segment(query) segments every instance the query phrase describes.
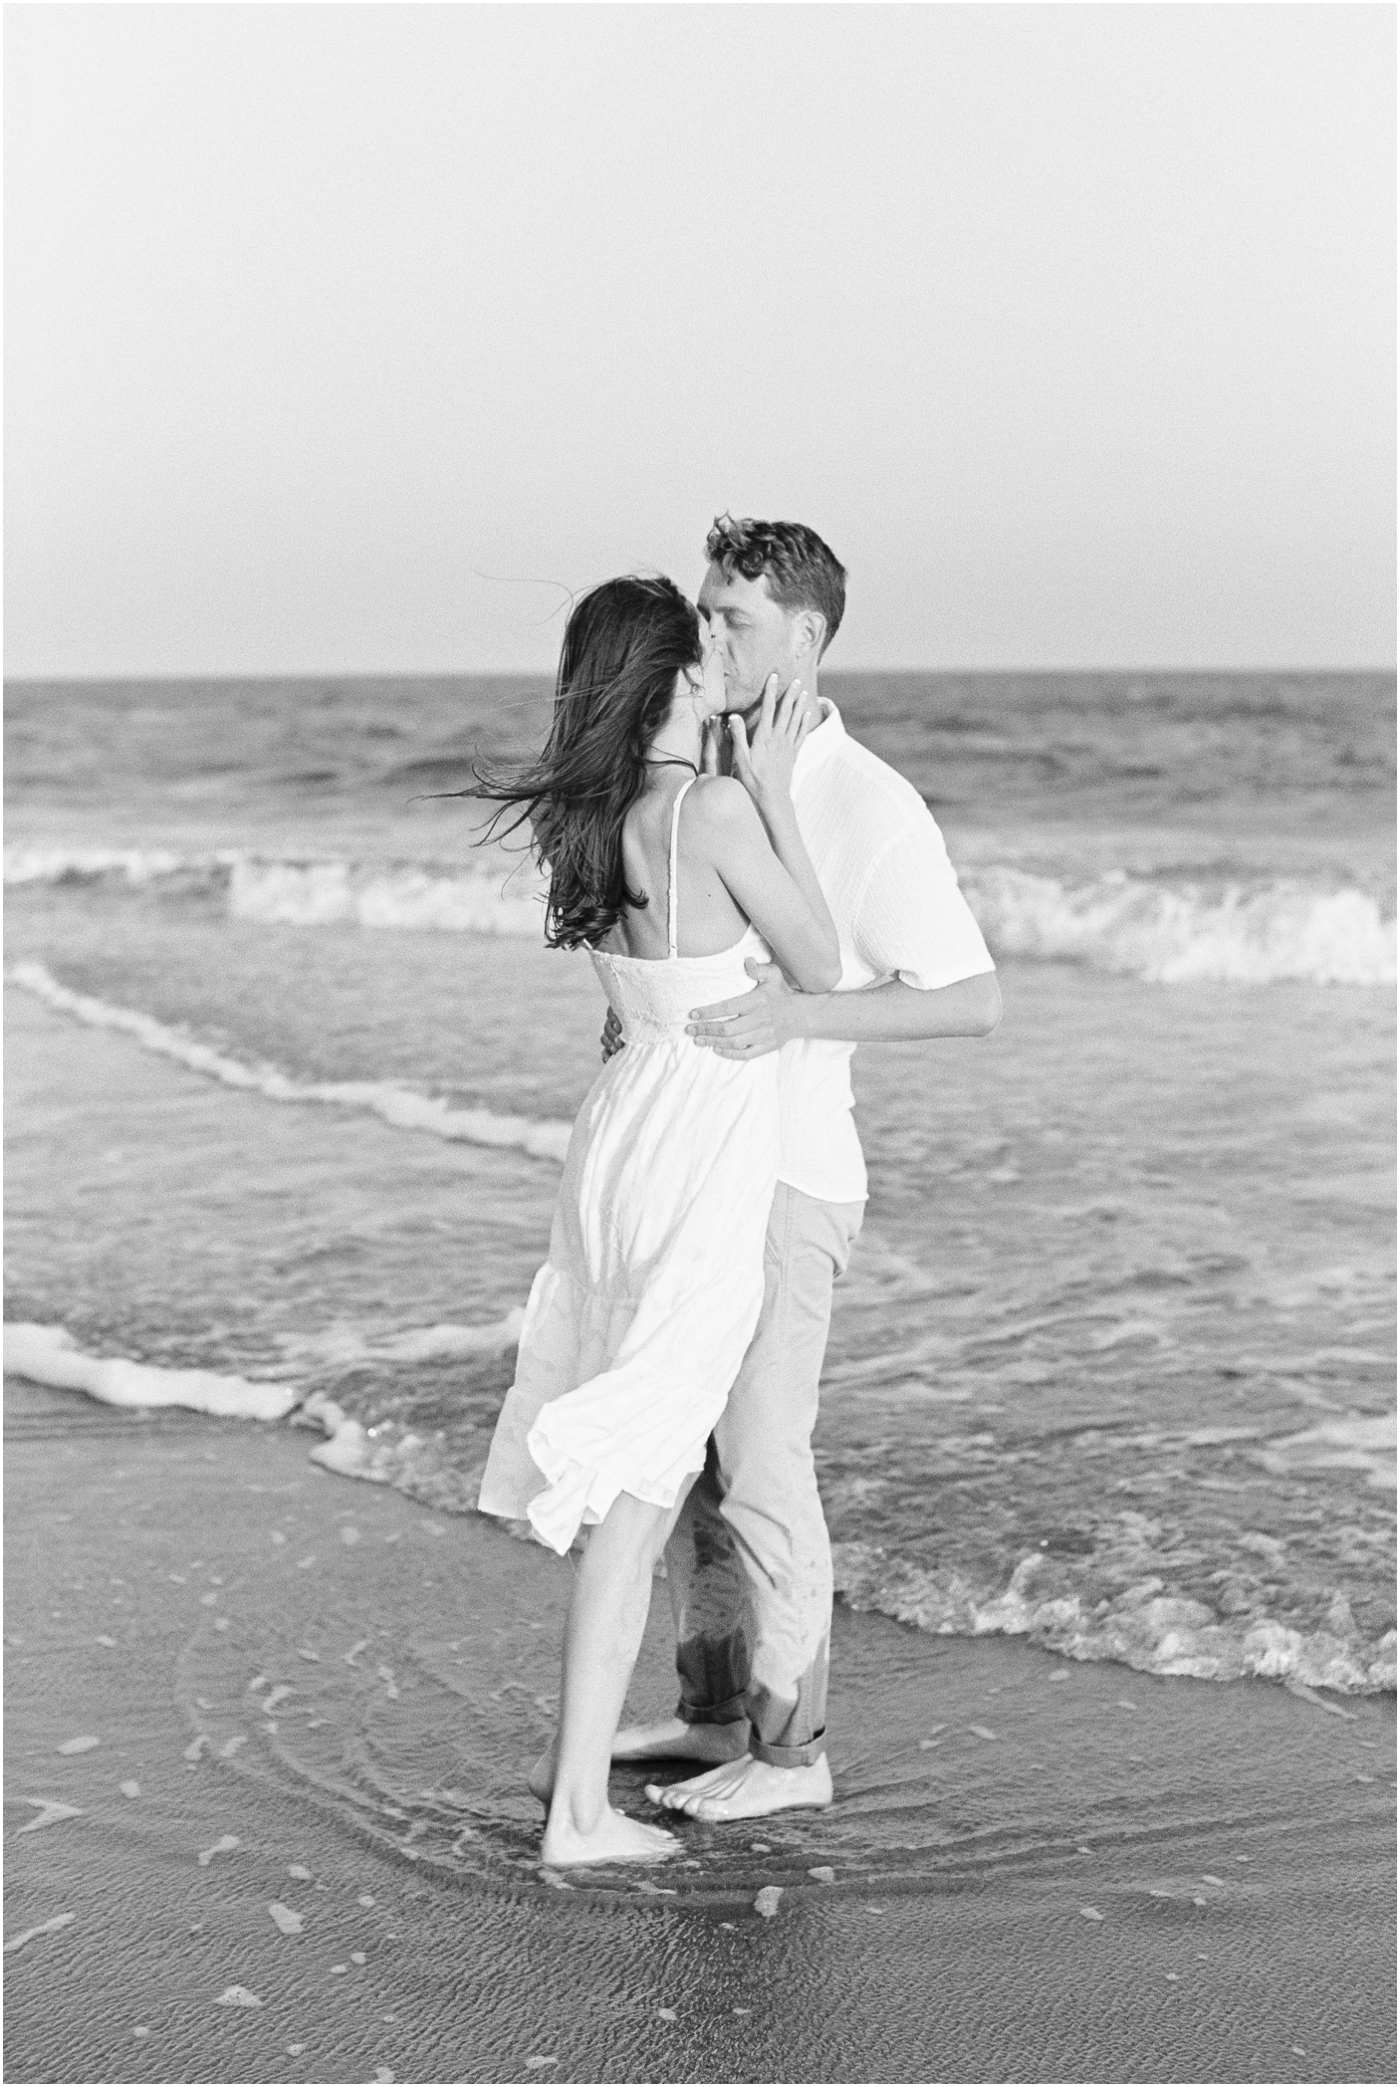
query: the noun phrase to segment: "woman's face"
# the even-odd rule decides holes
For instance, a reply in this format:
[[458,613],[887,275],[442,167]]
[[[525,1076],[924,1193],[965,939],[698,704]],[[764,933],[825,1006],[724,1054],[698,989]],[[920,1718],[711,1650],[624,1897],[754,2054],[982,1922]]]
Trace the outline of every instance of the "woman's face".
[[727,706],[725,687],[725,666],[722,650],[714,640],[705,621],[701,618],[701,637],[702,655],[695,697],[696,714],[701,721],[722,714]]

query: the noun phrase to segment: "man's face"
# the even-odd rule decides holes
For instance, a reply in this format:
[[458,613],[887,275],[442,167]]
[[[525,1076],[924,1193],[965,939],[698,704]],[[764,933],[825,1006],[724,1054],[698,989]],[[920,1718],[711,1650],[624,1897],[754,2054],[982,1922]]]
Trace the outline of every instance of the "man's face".
[[772,599],[765,575],[751,581],[736,572],[727,577],[720,565],[710,564],[696,602],[723,663],[728,711],[748,712],[758,705],[767,676],[776,671],[784,686],[793,678],[796,662],[794,616]]

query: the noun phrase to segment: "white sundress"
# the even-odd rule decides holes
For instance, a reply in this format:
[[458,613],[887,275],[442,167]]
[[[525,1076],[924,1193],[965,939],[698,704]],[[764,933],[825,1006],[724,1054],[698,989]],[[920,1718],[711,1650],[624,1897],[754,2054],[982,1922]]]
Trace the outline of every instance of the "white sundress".
[[680,809],[693,778],[678,791],[671,821],[666,960],[589,952],[626,1043],[602,1068],[574,1123],[552,1225],[548,1259],[534,1279],[520,1339],[516,1376],[498,1419],[478,1502],[481,1512],[530,1523],[534,1535],[563,1555],[582,1525],[598,1523],[622,1491],[663,1508],[672,1507],[687,1477],[703,1468],[708,1437],[722,1412],[759,1319],[764,1287],[764,1244],[779,1155],[778,1054],[741,1062],[720,1057],[684,1034],[691,1010],[753,990],[744,960],[771,955],[752,925],[728,951],[686,959],[677,950],[677,843]]

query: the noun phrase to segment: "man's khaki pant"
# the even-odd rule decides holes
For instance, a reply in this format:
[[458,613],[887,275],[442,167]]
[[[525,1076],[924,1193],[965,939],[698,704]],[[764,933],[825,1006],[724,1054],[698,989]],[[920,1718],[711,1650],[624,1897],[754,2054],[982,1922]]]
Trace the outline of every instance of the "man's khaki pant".
[[823,1753],[833,1581],[830,1548],[811,1449],[835,1278],[845,1270],[865,1206],[820,1201],[780,1183],[774,1198],[765,1247],[766,1294],[758,1327],[708,1450],[705,1468],[692,1487],[666,1550],[668,1581],[676,1627],[681,1719],[694,1723],[749,1721],[751,1754],[780,1766],[808,1765]]

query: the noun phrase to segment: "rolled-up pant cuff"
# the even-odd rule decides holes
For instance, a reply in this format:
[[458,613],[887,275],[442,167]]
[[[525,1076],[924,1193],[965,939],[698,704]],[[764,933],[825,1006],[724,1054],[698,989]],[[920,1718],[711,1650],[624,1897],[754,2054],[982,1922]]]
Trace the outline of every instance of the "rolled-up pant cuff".
[[802,1746],[780,1746],[764,1742],[755,1734],[751,1737],[749,1750],[754,1758],[782,1768],[796,1768],[811,1765],[823,1756],[825,1750],[824,1731]]
[[681,1700],[677,1708],[677,1714],[683,1722],[690,1724],[713,1724],[720,1725],[747,1720],[746,1697],[741,1694],[716,1704],[694,1705]]

